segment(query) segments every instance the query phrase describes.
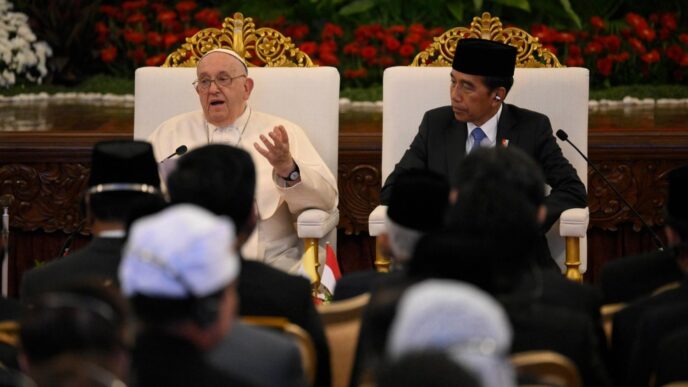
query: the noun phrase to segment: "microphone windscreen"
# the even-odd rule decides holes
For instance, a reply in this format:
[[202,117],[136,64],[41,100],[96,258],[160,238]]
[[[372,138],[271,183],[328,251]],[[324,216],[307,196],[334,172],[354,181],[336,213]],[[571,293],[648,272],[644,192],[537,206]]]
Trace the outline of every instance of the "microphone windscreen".
[[186,153],[188,149],[186,145],[182,145],[178,147],[175,152],[176,155],[180,156]]
[[568,135],[561,129],[559,129],[558,131],[557,129],[556,135],[560,140],[565,141],[568,139]]

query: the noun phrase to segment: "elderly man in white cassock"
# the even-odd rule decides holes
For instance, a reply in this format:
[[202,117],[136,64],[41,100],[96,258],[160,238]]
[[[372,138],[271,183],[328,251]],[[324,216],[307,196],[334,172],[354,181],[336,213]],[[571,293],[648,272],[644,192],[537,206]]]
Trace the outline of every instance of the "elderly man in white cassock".
[[193,84],[198,94],[202,110],[187,113],[176,116],[161,124],[148,139],[154,145],[156,160],[161,161],[174,152],[181,143],[191,149],[212,143],[222,143],[242,148],[250,153],[255,164],[257,177],[255,210],[256,218],[256,228],[241,252],[245,258],[259,260],[288,272],[297,272],[303,249],[297,238],[295,226],[296,219],[302,211],[314,208],[333,212],[337,207],[338,195],[335,178],[309,141],[302,128],[287,120],[252,109],[248,101],[254,86],[254,81],[249,76],[245,60],[234,51],[226,49],[214,49],[205,54],[197,64],[197,79]]

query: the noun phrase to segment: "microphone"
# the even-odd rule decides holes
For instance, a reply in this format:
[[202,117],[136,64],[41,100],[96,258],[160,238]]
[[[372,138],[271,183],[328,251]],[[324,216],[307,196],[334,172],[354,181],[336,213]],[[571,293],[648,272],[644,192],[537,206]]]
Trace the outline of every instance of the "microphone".
[[654,242],[660,251],[665,251],[665,245],[654,231],[637,211],[622,195],[616,188],[601,172],[580,150],[577,146],[570,141],[566,132],[559,128],[556,133],[557,138],[570,144],[586,162],[603,180],[642,223],[643,227],[648,230],[652,237]]
[[171,154],[159,162],[160,163],[162,163],[171,158],[175,156],[180,156],[186,153],[188,149],[186,145],[182,145],[177,148],[176,148],[175,152]]

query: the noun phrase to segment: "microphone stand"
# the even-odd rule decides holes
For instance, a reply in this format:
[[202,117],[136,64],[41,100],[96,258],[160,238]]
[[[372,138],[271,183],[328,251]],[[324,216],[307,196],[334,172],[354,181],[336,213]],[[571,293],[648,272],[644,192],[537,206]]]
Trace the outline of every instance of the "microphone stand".
[[597,166],[588,159],[577,146],[568,139],[568,135],[563,130],[559,129],[556,133],[556,136],[561,140],[566,142],[572,146],[577,152],[587,163],[603,180],[613,191],[641,222],[644,227],[648,230],[652,237],[654,242],[658,248],[659,251],[665,251],[665,246],[664,244],[652,228],[646,222],[640,214],[624,197],[608,179],[604,175],[597,167]]
[[10,195],[3,195],[0,199],[0,204],[3,208],[2,215],[2,230],[1,234],[3,249],[2,268],[1,275],[2,284],[1,293],[3,297],[8,297],[9,285],[8,287],[9,275],[9,227],[10,223],[9,212],[9,208],[14,198]]

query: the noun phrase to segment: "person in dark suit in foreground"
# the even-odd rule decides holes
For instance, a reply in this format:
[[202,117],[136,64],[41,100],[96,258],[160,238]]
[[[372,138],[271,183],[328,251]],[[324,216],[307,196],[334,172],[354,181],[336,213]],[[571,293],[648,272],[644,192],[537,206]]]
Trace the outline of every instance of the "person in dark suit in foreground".
[[[237,226],[237,246],[241,246],[251,234],[255,225],[254,198],[256,180],[254,165],[249,154],[241,149],[227,145],[211,144],[194,150],[181,157],[167,181],[170,198],[173,203],[192,203],[207,209],[216,214],[231,217]],[[313,340],[317,354],[316,386],[329,386],[331,382],[329,350],[320,318],[312,302],[310,283],[305,278],[291,275],[260,262],[241,258],[242,264],[238,289],[240,301],[239,316],[281,316],[298,325],[308,332]]]
[[58,258],[43,266],[37,267],[24,274],[20,291],[21,300],[25,302],[43,292],[91,277],[113,284],[117,284],[117,271],[120,261],[122,246],[124,242],[126,223],[131,210],[145,206],[163,206],[164,200],[160,193],[160,183],[157,166],[150,143],[139,141],[107,141],[98,143],[93,148],[91,172],[85,198],[86,216],[91,225],[91,231],[94,237],[88,245],[68,256]]
[[[473,150],[482,147],[517,147],[534,159],[543,171],[547,182],[552,189],[545,203],[546,212],[541,231],[546,232],[566,209],[586,207],[587,200],[586,191],[575,170],[562,153],[553,134],[549,119],[544,115],[503,102],[512,85],[516,58],[516,47],[481,39],[460,39],[457,44],[450,75],[450,106],[440,107],[426,112],[420,124],[419,132],[383,186],[380,197],[383,204],[387,203],[398,174],[409,169],[428,169],[447,177],[454,176],[460,161]],[[543,233],[539,244],[538,259],[540,264],[556,270]]]
[[56,387],[104,385],[115,386],[124,386],[129,376],[129,350],[132,340],[129,334],[129,310],[125,301],[117,289],[103,286],[100,282],[85,281],[42,293],[32,300],[32,305],[22,312],[20,340],[22,368],[37,386],[52,386]]
[[[571,358],[579,368],[584,380],[591,385],[604,386],[609,384],[601,354],[602,350],[598,337],[602,337],[598,312],[593,308],[600,302],[591,289],[570,283],[560,274],[554,273],[551,277],[535,261],[534,256],[545,212],[544,180],[535,163],[523,152],[515,148],[478,149],[462,160],[453,182],[452,197],[454,202],[449,211],[445,230],[427,235],[418,242],[414,255],[408,266],[408,280],[392,286],[381,287],[373,293],[362,326],[364,360],[363,368],[375,367],[380,351],[385,345],[385,334],[396,311],[396,301],[412,281],[428,278],[445,278],[469,282],[495,296],[504,305],[515,328],[513,351],[548,349],[558,351]],[[573,333],[564,336],[560,333],[568,330]],[[564,299],[571,296],[575,301]]]
[[425,170],[410,170],[403,173],[399,176],[396,184],[392,188],[392,192],[386,215],[386,232],[378,237],[378,243],[386,256],[390,258],[391,262],[390,273],[383,273],[373,270],[346,274],[337,282],[334,295],[334,301],[353,297],[370,291],[377,281],[387,279],[383,277],[404,271],[413,254],[417,241],[428,232],[436,231],[442,228],[447,205],[449,190],[449,185],[441,175]]
[[[661,293],[638,300],[620,311],[614,315],[612,335],[612,346],[614,365],[614,374],[618,385],[636,386],[647,385],[650,372],[639,351],[652,346],[650,337],[639,337],[647,320],[651,320],[650,326],[670,328],[677,329],[675,320],[681,318],[678,314],[662,311],[674,309],[678,313],[681,307],[688,305],[688,280],[685,275],[688,271],[688,200],[688,165],[673,170],[668,174],[669,190],[666,207],[665,228],[665,233],[669,247],[677,266],[684,274],[679,286]],[[635,366],[642,367],[646,371],[639,376],[640,369],[631,369]],[[656,319],[662,313],[668,313],[664,319]],[[660,336],[663,332],[652,332]],[[662,255],[660,251],[655,255]]]
[[253,386],[240,377],[212,366],[206,356],[231,330],[238,306],[237,285],[240,263],[235,247],[235,231],[232,221],[226,217],[220,217],[192,204],[177,204],[153,215],[140,218],[132,224],[123,252],[119,273],[122,293],[127,297],[139,322],[136,341],[132,354],[132,379],[137,386],[184,386]]

